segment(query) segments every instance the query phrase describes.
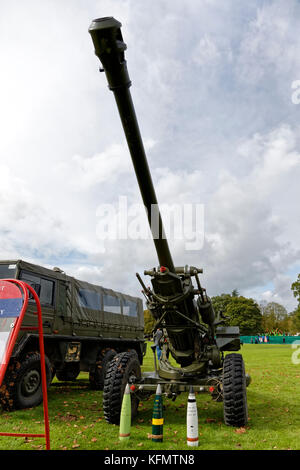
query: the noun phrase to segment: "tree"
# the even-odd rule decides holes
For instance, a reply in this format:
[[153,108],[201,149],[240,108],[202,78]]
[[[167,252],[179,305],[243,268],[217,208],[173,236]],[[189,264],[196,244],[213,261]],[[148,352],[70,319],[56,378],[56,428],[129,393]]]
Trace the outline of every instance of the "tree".
[[149,310],[144,310],[144,334],[147,335],[151,335],[155,322],[155,320],[151,314]]
[[298,333],[300,330],[300,274],[298,274],[297,280],[292,284],[291,289],[293,292],[294,297],[296,298],[298,302],[298,306],[296,310],[292,313],[293,323],[293,327]]
[[289,329],[289,317],[287,311],[284,306],[275,302],[271,302],[266,304],[263,308],[261,306],[262,316],[262,326],[264,332],[271,331],[275,329],[278,329],[286,333]]
[[228,304],[231,302],[232,298],[230,294],[226,294],[224,293],[220,295],[212,297],[211,299],[214,310],[216,314],[216,315],[225,314]]
[[293,334],[300,332],[300,308],[298,307],[295,311],[290,314],[291,320],[292,318],[291,326],[291,330]]
[[230,294],[223,294],[211,298],[214,309],[217,315],[222,313],[226,318],[224,322],[225,326],[239,326],[241,335],[247,335],[256,334],[262,330],[262,317],[259,306],[257,304],[253,299],[249,299],[239,295],[236,289]]
[[290,313],[289,315],[290,323],[289,331],[291,335],[295,335],[295,334],[300,332],[300,311],[299,313],[296,309],[295,311]]
[[300,308],[300,274],[298,274],[298,277],[296,281],[292,284],[291,289],[293,292],[294,297],[298,299],[297,300]]
[[225,314],[229,317],[228,322],[229,326],[239,326],[241,335],[254,335],[261,331],[262,327],[262,316],[258,305],[253,299],[241,296],[237,297],[232,297],[230,302],[227,306]]
[[238,297],[239,295],[239,293],[237,289],[234,289],[231,294],[232,297]]

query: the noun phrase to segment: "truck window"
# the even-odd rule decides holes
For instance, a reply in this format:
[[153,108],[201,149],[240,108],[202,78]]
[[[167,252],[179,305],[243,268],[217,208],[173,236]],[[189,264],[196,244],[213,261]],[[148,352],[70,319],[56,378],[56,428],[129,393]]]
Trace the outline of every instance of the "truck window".
[[54,303],[54,281],[47,279],[41,277],[33,274],[22,271],[20,275],[20,280],[21,280],[27,283],[35,290],[38,295],[40,299],[41,304],[47,306],[52,306]]
[[104,311],[118,314],[121,314],[121,308],[120,299],[117,297],[107,294],[103,294],[103,309]]
[[138,312],[137,311],[137,303],[133,301],[126,299],[124,299],[123,302],[123,314],[128,316],[137,317]]
[[4,279],[15,278],[15,274],[16,266],[15,264],[0,264],[0,279]]
[[88,308],[94,310],[100,310],[101,302],[101,298],[99,293],[85,289],[79,289],[78,292],[78,301],[80,306],[84,308]]
[[53,305],[54,283],[54,281],[48,280],[41,278],[40,300],[40,301],[42,305]]

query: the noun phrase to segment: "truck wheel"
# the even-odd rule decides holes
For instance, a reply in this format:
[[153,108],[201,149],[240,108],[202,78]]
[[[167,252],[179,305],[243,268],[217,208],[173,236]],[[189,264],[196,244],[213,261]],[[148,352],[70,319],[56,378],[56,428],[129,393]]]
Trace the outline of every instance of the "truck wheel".
[[54,364],[52,362],[51,365],[51,382],[52,382],[56,374],[56,368]]
[[80,372],[80,364],[77,362],[65,363],[61,368],[56,371],[56,376],[59,381],[75,381],[78,376]]
[[[104,383],[103,400],[103,408],[104,416],[107,422],[113,424],[119,424],[120,420],[120,415],[123,396],[126,385],[133,378],[141,379],[141,371],[139,359],[135,351],[130,351],[128,352],[124,352],[117,354],[109,364],[107,370]],[[139,401],[135,394],[131,394],[131,404],[132,418],[136,417]]]
[[98,356],[96,363],[93,367],[89,374],[90,387],[94,390],[103,390],[104,384],[104,380],[106,373],[107,368],[109,363],[113,358],[117,354],[115,350],[107,348],[102,350]]
[[[27,354],[23,360],[19,360],[13,359],[9,364],[4,379],[3,383],[0,389],[0,401],[4,410],[10,411],[14,409],[20,409],[34,407],[39,405],[43,399],[41,379],[40,354],[33,352]],[[47,387],[49,387],[51,380],[51,366],[47,357],[45,355],[45,361],[47,380]]]
[[227,426],[242,427],[246,425],[248,421],[247,394],[246,393],[246,380],[244,362],[241,354],[229,354],[225,356],[223,367],[223,388],[224,410],[224,421]]

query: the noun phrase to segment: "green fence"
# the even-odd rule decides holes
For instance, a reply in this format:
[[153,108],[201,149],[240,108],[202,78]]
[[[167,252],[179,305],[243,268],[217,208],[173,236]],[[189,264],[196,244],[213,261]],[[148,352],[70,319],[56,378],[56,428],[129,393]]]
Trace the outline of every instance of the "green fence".
[[[295,342],[295,341],[299,341],[299,345],[300,343],[300,336],[268,336],[268,342],[266,342],[265,336],[260,336],[256,335],[258,336],[240,336],[240,341],[245,344],[248,343],[252,344],[251,343],[255,344],[255,338],[258,344],[291,344]],[[262,342],[259,341],[260,338],[262,338]]]

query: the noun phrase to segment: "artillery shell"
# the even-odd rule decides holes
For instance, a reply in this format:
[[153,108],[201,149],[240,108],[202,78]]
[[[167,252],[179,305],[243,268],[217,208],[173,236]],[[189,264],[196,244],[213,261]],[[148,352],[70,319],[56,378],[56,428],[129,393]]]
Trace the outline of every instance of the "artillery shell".
[[189,396],[188,394],[187,413],[187,445],[190,446],[198,446],[198,420],[197,405],[193,387],[190,387]]
[[156,393],[153,407],[152,426],[152,441],[157,442],[162,442],[163,440],[163,405],[161,387],[159,383],[156,390]]
[[124,440],[128,440],[130,438],[131,418],[131,402],[130,389],[128,384],[127,383],[123,397],[121,410],[120,421],[119,439],[122,441]]

